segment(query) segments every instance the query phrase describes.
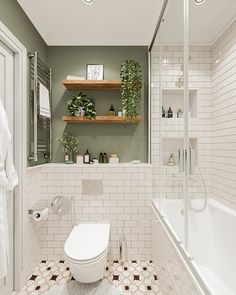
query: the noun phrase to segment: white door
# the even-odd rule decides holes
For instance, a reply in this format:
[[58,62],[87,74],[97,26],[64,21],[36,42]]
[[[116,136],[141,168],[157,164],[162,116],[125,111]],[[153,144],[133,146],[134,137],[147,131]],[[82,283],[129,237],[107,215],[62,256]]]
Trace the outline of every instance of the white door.
[[[14,94],[14,55],[12,51],[0,41],[0,99],[2,99],[4,105],[6,110],[9,122],[10,129],[11,131],[13,141],[14,139]],[[14,263],[13,258],[14,260],[13,253],[13,227],[14,221],[13,212],[14,208],[13,193],[9,193],[7,197],[7,207],[8,221],[9,231],[10,253],[10,265],[7,277],[0,281],[0,295],[7,295],[12,293],[13,289],[13,267]]]

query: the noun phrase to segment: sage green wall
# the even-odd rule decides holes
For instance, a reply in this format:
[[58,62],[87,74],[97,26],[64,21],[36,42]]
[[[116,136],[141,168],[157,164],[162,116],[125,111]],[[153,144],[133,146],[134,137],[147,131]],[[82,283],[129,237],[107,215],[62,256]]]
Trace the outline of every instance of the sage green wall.
[[0,0],[0,19],[4,24],[17,38],[27,49],[29,51],[33,51],[37,50],[40,56],[43,61],[47,62],[47,49],[48,49],[46,44],[27,16],[21,7],[16,0]]
[[[0,20],[16,37],[26,48],[28,52],[38,51],[40,59],[47,64],[47,59],[48,47],[21,7],[16,0],[0,0]],[[41,164],[46,162],[44,158],[40,158],[37,164]],[[28,139],[29,138],[29,134],[33,135],[33,133],[29,131],[30,128],[34,128],[28,124]],[[35,163],[31,161],[32,162],[28,162],[29,166],[35,165]],[[28,110],[30,110],[29,103],[29,91],[28,94]],[[29,75],[28,77],[28,83],[29,81]],[[26,157],[29,153],[28,151]],[[30,144],[30,142],[27,143]]]
[[[119,155],[121,162],[127,162],[135,159],[139,159],[143,162],[147,161],[148,128],[147,119],[148,97],[147,88],[148,64],[147,47],[65,47],[49,47],[48,54],[48,59],[49,65],[53,70],[53,162],[64,162],[64,155],[57,141],[58,137],[62,136],[63,132],[67,131],[79,137],[80,143],[80,152],[83,154],[88,147],[93,157],[98,157],[100,152],[107,152],[109,154],[115,151]],[[67,109],[66,102],[74,92],[66,90],[61,82],[68,74],[82,76],[86,76],[86,64],[104,64],[104,79],[119,79],[120,67],[121,63],[127,59],[133,59],[139,62],[141,66],[144,80],[144,85],[142,91],[142,101],[140,114],[144,117],[142,121],[135,129],[132,125],[121,125],[67,124],[62,121],[62,116],[67,114]],[[110,105],[112,102],[116,110],[121,106],[121,96],[119,91],[84,91],[95,99],[97,114],[103,114],[107,113]]]

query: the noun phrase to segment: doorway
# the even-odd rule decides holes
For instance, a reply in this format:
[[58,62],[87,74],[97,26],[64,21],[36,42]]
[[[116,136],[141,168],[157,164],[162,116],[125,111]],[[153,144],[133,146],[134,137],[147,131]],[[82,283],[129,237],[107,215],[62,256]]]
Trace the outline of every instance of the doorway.
[[8,116],[10,130],[12,135],[14,159],[15,165],[19,178],[19,184],[13,193],[9,193],[7,197],[7,211],[9,228],[10,246],[10,264],[8,274],[5,279],[0,281],[0,295],[10,295],[15,290],[19,289],[23,284],[25,278],[24,273],[22,242],[23,220],[23,213],[22,201],[24,194],[27,162],[26,157],[27,153],[26,144],[27,118],[26,114],[27,98],[27,50],[0,20],[0,98],[3,102]]
[[[14,141],[14,95],[14,54],[7,46],[0,42],[0,98],[2,101],[6,111],[8,119],[9,126],[12,136],[12,140]],[[7,192],[7,210],[8,224],[9,238],[10,258],[8,272],[7,277],[6,277],[0,281],[0,294],[11,294],[13,291],[13,271],[14,257],[13,248],[14,239],[13,235],[14,231],[13,227],[14,225],[14,205],[13,192]],[[14,142],[12,142],[12,143],[14,147]]]

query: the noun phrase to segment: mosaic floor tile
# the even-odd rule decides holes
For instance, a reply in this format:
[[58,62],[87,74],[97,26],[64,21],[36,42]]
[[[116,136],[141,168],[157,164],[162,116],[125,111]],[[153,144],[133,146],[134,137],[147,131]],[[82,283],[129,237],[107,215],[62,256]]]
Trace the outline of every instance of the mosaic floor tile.
[[[160,295],[158,280],[158,276],[153,267],[152,261],[130,261],[122,263],[118,261],[109,261],[106,268],[106,273],[103,281],[112,284],[126,295]],[[27,284],[18,292],[12,293],[15,295],[42,295],[51,288],[56,285],[64,284],[74,280],[65,261],[44,261],[46,260],[40,262],[27,282]]]

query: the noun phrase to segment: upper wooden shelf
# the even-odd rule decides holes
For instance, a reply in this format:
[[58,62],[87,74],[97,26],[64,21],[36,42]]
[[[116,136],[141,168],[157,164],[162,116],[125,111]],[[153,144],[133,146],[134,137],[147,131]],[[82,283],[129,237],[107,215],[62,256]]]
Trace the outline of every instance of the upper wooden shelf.
[[62,82],[65,87],[69,90],[120,90],[121,86],[121,81],[119,80],[63,80]]
[[[132,124],[132,120],[130,118],[115,116],[96,116],[96,118],[92,119],[84,118],[86,117],[68,116],[63,116],[62,120],[68,123],[85,124],[83,123],[96,124]],[[141,119],[142,119],[141,116],[137,116],[135,120],[134,119],[134,124],[136,124],[140,123]]]

